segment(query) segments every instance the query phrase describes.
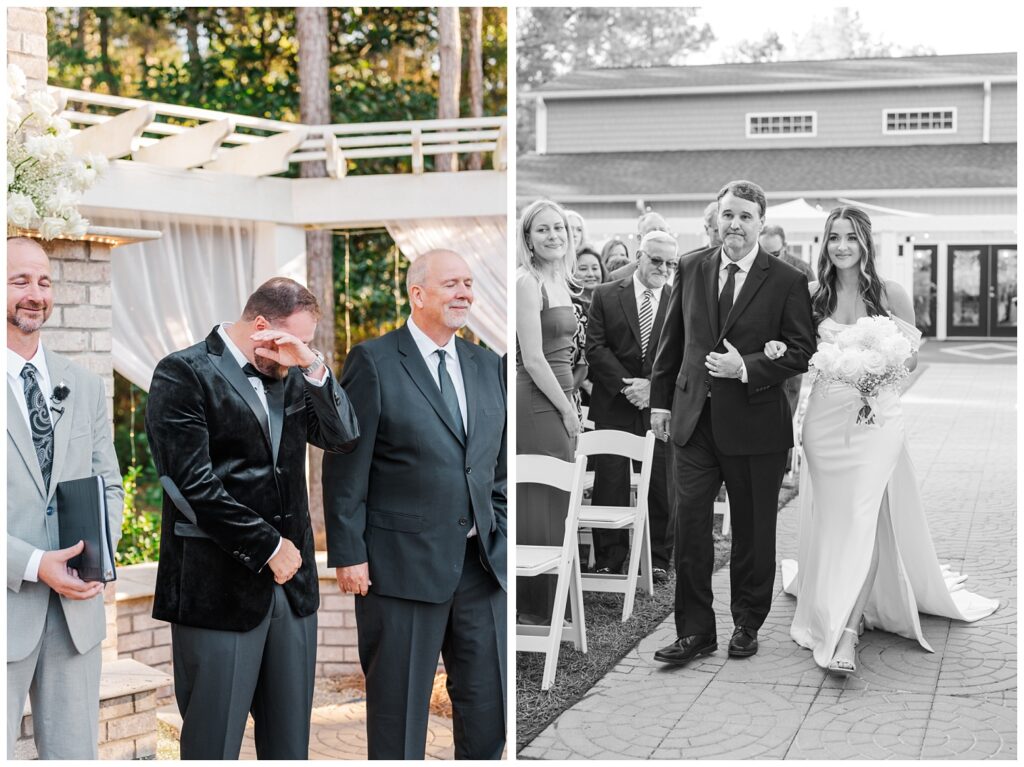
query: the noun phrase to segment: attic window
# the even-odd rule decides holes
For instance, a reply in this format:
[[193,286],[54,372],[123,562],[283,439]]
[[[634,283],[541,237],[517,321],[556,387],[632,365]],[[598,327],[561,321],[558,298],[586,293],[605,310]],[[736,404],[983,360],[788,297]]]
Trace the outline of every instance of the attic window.
[[905,110],[891,109],[883,110],[883,134],[892,134],[951,133],[956,133],[956,108],[937,108],[933,109],[923,109]]
[[797,112],[793,113],[747,113],[747,138],[761,138],[784,137],[798,135],[811,137],[816,136],[816,112]]

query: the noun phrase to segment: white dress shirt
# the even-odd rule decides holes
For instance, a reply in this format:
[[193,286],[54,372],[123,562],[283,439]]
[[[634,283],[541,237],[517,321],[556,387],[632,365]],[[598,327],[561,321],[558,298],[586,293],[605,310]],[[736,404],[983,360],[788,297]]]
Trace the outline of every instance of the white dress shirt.
[[[225,348],[232,356],[239,366],[242,369],[249,361],[228,335],[227,330],[233,323],[225,322],[218,327],[218,333],[225,344]],[[269,406],[267,400],[265,388],[262,379],[257,376],[246,376],[250,383],[269,418]],[[316,386],[323,386],[329,375],[329,371],[319,379],[308,376],[303,376],[307,381]],[[281,545],[280,537],[278,543],[267,562],[279,553]]]
[[643,295],[646,290],[651,290],[652,294],[651,300],[652,316],[657,314],[658,309],[664,288],[664,286],[657,288],[647,288],[640,280],[636,272],[633,273],[633,289],[636,300],[638,313],[642,303]]
[[[440,388],[440,383],[438,373],[438,365],[440,358],[437,353],[438,349],[445,351],[445,366],[454,386],[458,402],[464,430],[468,437],[467,405],[464,382],[458,356],[454,333],[444,346],[440,347],[421,330],[410,315],[407,321],[407,326],[414,341],[424,360],[434,382]],[[475,522],[468,533],[467,538],[477,535],[477,530]]]
[[[18,405],[20,414],[31,434],[31,429],[27,404],[24,392],[24,382],[21,376],[22,370],[26,364],[32,364],[37,372],[36,379],[45,398],[49,399],[52,388],[49,375],[42,343],[38,344],[36,352],[32,358],[27,360],[9,348],[7,349],[8,373],[8,383]],[[35,549],[29,559],[22,579],[26,581],[37,582],[39,565],[44,552],[39,549]],[[51,412],[51,427],[53,424],[53,416]],[[8,414],[9,418],[14,414]]]

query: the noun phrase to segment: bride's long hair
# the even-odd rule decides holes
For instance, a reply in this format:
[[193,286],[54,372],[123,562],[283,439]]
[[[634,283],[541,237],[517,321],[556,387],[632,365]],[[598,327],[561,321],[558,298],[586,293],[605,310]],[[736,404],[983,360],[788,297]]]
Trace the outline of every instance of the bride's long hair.
[[813,318],[816,326],[835,312],[838,297],[836,287],[838,272],[828,255],[828,244],[834,222],[840,218],[849,221],[861,250],[859,282],[858,289],[870,317],[887,314],[882,303],[885,292],[885,287],[876,270],[871,220],[863,210],[854,206],[841,206],[832,210],[826,220],[822,244],[817,266],[818,286],[811,300]]

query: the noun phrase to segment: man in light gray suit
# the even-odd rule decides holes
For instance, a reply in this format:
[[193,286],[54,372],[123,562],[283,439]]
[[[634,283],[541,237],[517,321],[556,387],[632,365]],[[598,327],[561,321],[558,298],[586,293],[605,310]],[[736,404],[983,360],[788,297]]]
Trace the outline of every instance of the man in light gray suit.
[[7,468],[7,757],[12,759],[27,696],[31,695],[34,737],[39,756],[44,759],[97,759],[101,643],[106,634],[102,583],[83,582],[66,562],[82,551],[83,542],[60,550],[55,492],[59,481],[99,475],[105,480],[110,528],[115,548],[121,529],[123,490],[114,451],[103,382],[99,377],[42,347],[39,332],[53,310],[50,262],[41,245],[27,238],[7,239],[7,343],[8,349]]

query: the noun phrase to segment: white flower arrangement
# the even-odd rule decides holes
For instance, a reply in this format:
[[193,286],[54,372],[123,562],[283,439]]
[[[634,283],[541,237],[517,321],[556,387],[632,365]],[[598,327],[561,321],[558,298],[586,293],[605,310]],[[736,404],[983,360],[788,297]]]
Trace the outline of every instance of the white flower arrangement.
[[92,154],[79,158],[73,154],[69,122],[58,115],[58,108],[53,98],[43,89],[27,93],[25,75],[19,67],[12,65],[8,67],[7,128],[7,213],[8,227],[35,230],[45,240],[61,236],[81,237],[85,233],[90,223],[78,213],[77,206],[83,193],[107,167],[107,158]]
[[861,394],[862,404],[855,423],[871,425],[876,424],[876,415],[873,408],[874,399],[884,387],[896,389],[909,374],[905,361],[915,349],[911,342],[892,319],[882,316],[860,318],[855,325],[840,332],[833,343],[822,343],[809,362],[819,378],[851,386]]

